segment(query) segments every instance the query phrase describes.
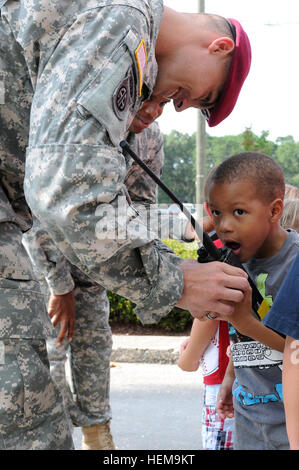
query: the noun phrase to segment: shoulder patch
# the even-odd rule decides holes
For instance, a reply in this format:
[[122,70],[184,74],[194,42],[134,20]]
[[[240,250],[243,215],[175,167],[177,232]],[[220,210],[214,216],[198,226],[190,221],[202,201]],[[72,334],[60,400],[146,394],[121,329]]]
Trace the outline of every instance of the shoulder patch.
[[132,67],[131,67],[128,72],[126,76],[120,84],[118,85],[113,94],[113,108],[115,113],[120,120],[123,120],[125,117],[126,111],[128,107],[135,99],[135,82],[134,75]]
[[139,44],[135,51],[135,55],[137,63],[138,68],[139,80],[139,86],[138,88],[139,92],[139,96],[141,96],[144,77],[146,69],[147,61],[147,53],[145,43],[143,39],[142,39]]

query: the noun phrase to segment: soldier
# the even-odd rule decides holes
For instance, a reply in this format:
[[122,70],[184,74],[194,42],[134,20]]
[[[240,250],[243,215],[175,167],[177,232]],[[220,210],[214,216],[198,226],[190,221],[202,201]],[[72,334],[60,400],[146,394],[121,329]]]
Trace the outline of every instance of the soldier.
[[[47,343],[52,376],[64,395],[65,405],[73,425],[82,427],[83,440],[82,450],[106,450],[115,448],[110,428],[111,412],[109,404],[110,372],[110,362],[112,346],[112,336],[109,324],[109,301],[104,288],[89,278],[75,266],[68,262],[36,220],[32,229],[25,234],[23,242],[29,254],[38,277],[44,287],[47,299],[50,289],[49,313],[55,327],[60,321],[60,331],[57,339],[55,334]],[[163,139],[158,124],[153,121],[162,114],[163,107],[168,100],[147,100],[130,125],[129,140],[138,154],[157,175],[161,175],[164,160]],[[134,161],[126,175],[125,184],[138,212],[144,212],[144,219],[146,224],[147,211],[142,209],[151,208],[157,201],[157,186],[153,181]],[[188,220],[162,212],[158,218],[158,207],[152,220],[156,224],[148,229],[158,230],[157,224],[169,228],[169,237],[178,239],[195,238]],[[66,380],[65,366],[68,350],[72,384],[71,388]],[[46,279],[48,288],[44,285]]]
[[[26,147],[28,143],[29,115],[33,92],[26,66],[20,53],[9,51],[11,62],[18,57],[19,71],[15,73],[13,62],[11,68],[5,64],[5,74],[6,84],[5,95],[1,93],[0,112],[0,299],[0,450],[42,450],[46,449],[61,450],[69,450],[74,448],[71,433],[65,413],[62,398],[50,375],[46,346],[46,338],[52,330],[38,282],[34,275],[30,261],[22,244],[22,233],[31,227],[31,214],[24,198],[23,185]],[[2,53],[4,26],[0,20],[1,53],[0,58],[0,74],[4,71]],[[13,102],[9,97],[14,96]]]
[[[1,87],[4,104],[0,106],[3,183],[4,196],[14,201],[14,211],[23,218],[2,219],[12,221],[18,232],[8,240],[17,243],[20,232],[28,229],[23,223],[25,206],[21,208],[25,152],[27,146],[25,188],[27,202],[66,257],[87,275],[104,286],[137,303],[136,310],[143,322],[154,323],[168,313],[174,305],[187,309],[195,316],[201,317],[207,311],[229,314],[234,308],[225,301],[239,302],[249,285],[242,270],[218,263],[198,265],[195,260],[182,261],[146,231],[136,212],[125,199],[124,180],[126,172],[125,159],[119,151],[119,143],[125,136],[133,117],[146,99],[152,94],[174,99],[177,111],[192,106],[208,109],[208,122],[211,126],[219,123],[232,111],[250,66],[250,44],[239,22],[210,15],[185,15],[163,7],[162,0],[88,0],[72,2],[53,0],[0,0]],[[18,184],[19,193],[12,192],[7,182],[7,166]],[[4,268],[4,280],[10,273],[15,260],[10,252],[9,269]],[[31,91],[23,102],[24,90]],[[119,208],[121,217],[113,218]]]

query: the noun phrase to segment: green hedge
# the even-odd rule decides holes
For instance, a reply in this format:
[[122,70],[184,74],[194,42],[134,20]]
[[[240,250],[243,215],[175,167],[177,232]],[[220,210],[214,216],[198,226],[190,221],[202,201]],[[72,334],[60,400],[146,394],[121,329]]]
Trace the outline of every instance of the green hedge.
[[[137,324],[141,325],[139,318],[135,315],[134,310],[135,304],[128,300],[112,292],[108,292],[108,296],[110,303],[110,324],[116,323],[127,324]],[[166,331],[176,331],[174,332],[184,331],[192,322],[192,317],[188,311],[175,307],[167,316],[161,319],[161,321],[156,325]],[[179,256],[185,259],[188,258],[197,258],[197,243],[183,243],[173,240],[164,240],[165,243]]]

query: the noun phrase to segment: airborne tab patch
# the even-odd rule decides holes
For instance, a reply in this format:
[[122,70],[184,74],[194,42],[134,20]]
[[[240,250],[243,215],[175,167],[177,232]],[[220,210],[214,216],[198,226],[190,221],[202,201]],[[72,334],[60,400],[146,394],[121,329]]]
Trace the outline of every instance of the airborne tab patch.
[[135,51],[135,55],[137,62],[139,78],[139,89],[138,87],[139,92],[139,96],[141,96],[144,77],[146,69],[147,61],[147,53],[145,44],[144,40],[141,40],[136,50]]

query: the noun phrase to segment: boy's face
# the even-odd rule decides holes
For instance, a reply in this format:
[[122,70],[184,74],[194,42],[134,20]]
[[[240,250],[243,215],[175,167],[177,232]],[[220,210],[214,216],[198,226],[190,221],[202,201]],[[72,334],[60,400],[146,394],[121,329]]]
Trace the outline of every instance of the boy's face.
[[267,257],[267,238],[270,233],[271,227],[271,203],[266,203],[261,200],[256,192],[256,188],[250,180],[242,180],[229,183],[213,183],[209,193],[208,210],[213,219],[216,232],[224,245],[232,249],[235,254],[243,264],[253,257]]
[[137,113],[134,118],[129,128],[130,132],[138,134],[148,127],[151,124],[162,114],[165,104],[171,101],[162,97],[158,95],[156,96],[151,96],[148,100],[144,102],[141,108]]

